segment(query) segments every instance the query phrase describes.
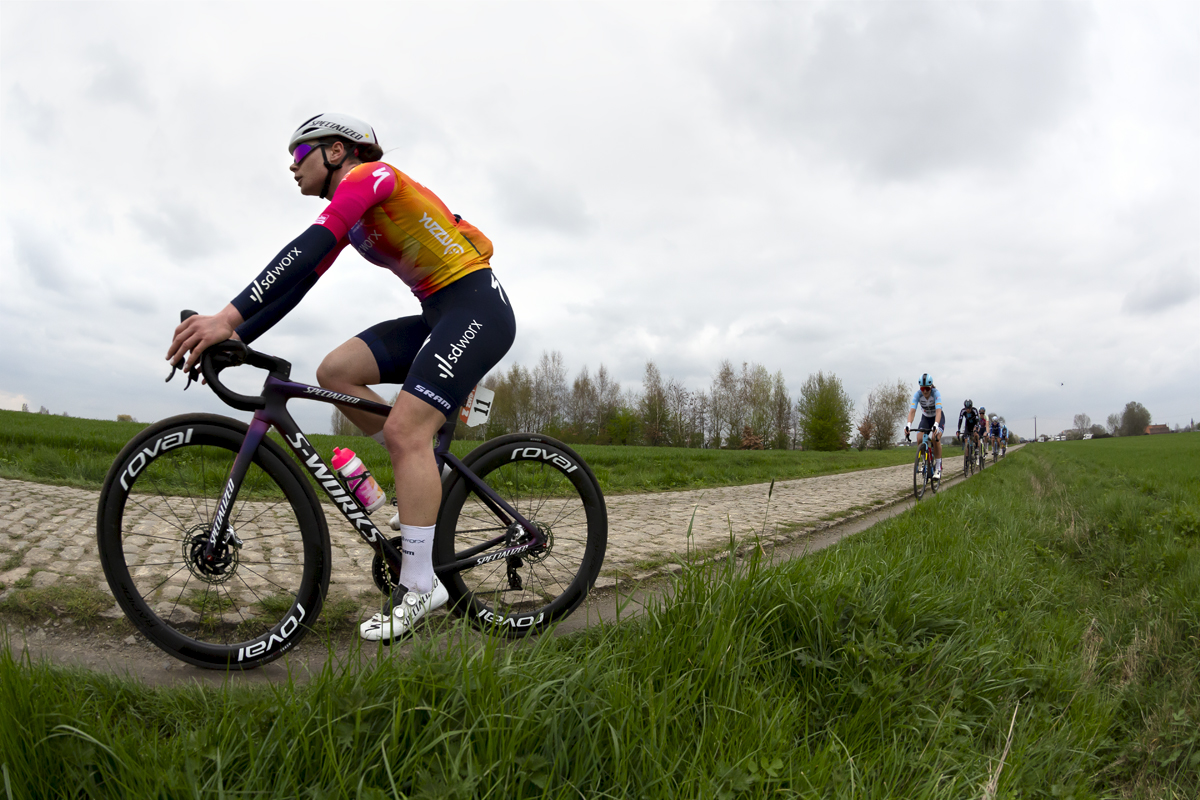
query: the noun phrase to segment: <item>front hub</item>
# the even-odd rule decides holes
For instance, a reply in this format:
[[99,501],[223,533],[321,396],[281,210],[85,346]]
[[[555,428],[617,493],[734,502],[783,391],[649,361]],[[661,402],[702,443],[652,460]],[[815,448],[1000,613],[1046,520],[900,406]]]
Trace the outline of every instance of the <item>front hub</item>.
[[235,534],[232,528],[227,528],[226,533],[217,544],[213,551],[211,560],[204,557],[210,531],[203,526],[195,526],[183,539],[183,559],[189,570],[196,578],[210,584],[220,584],[226,582],[236,573],[241,542]]

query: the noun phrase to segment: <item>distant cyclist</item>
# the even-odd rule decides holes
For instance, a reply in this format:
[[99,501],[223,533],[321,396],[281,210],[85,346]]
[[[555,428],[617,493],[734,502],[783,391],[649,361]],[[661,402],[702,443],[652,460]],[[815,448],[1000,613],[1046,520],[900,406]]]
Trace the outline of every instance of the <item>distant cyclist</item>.
[[[979,430],[980,426],[980,412],[973,407],[973,401],[970,399],[966,399],[959,415],[958,428],[955,435],[970,437],[978,447],[980,443]],[[963,429],[965,423],[965,432]]]
[[998,453],[1000,445],[1001,423],[999,416],[993,413],[989,419],[990,424],[988,433],[994,453]]
[[989,453],[988,444],[988,415],[985,407],[979,406],[979,431],[981,446],[983,450],[985,456]]
[[406,591],[390,614],[378,614],[360,626],[362,638],[387,643],[410,632],[417,620],[448,601],[448,592],[433,572],[432,555],[434,530],[441,499],[441,481],[432,446],[433,436],[513,344],[516,324],[508,298],[491,269],[492,243],[480,231],[452,212],[434,193],[382,159],[383,154],[372,126],[352,116],[326,113],[306,119],[290,137],[291,171],[301,194],[329,201],[310,227],[288,244],[230,304],[213,316],[194,315],[177,327],[167,357],[172,363],[190,351],[185,368],[193,368],[207,347],[233,337],[249,344],[293,309],[348,245],[369,261],[394,273],[420,302],[420,313],[377,323],[333,350],[318,367],[317,380],[324,388],[385,404],[385,400],[368,387],[382,383],[404,385],[384,424],[371,414],[344,408],[345,416],[386,447],[392,460],[403,555],[399,582]]
[[1001,418],[1000,433],[1000,440],[1001,448],[1000,457],[1002,458],[1006,455],[1007,444],[1009,433],[1005,421]]
[[911,402],[905,429],[906,438],[912,428],[917,408],[921,408],[921,418],[917,427],[919,446],[925,433],[929,433],[931,437],[935,464],[934,480],[940,480],[942,464],[940,439],[945,427],[944,413],[940,393],[935,386],[931,377],[925,372],[919,382],[919,388]]

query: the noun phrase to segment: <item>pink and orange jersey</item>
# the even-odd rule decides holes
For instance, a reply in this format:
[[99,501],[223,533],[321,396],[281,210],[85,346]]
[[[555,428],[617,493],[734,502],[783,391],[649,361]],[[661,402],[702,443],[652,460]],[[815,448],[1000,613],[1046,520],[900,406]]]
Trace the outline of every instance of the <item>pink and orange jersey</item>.
[[452,213],[434,193],[391,165],[381,162],[359,164],[340,182],[330,203],[314,222],[335,234],[340,246],[330,255],[335,257],[347,240],[365,259],[390,270],[403,280],[420,301],[471,272],[489,267],[493,249],[492,242],[476,228]]

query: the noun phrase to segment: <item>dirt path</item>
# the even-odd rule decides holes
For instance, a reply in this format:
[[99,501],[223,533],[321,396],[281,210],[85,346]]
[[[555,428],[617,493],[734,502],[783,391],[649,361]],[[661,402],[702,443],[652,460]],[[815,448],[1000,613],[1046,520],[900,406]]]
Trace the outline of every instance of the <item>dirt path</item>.
[[[775,483],[768,502],[769,483],[679,492],[608,497],[610,532],[605,566],[593,600],[559,628],[564,632],[613,616],[618,580],[624,600],[655,591],[666,574],[677,569],[683,553],[710,552],[727,548],[731,534],[739,541],[758,533],[762,542],[785,554],[797,554],[823,547],[855,531],[912,496],[912,466],[898,466]],[[0,583],[6,587],[0,600],[17,590],[77,585],[109,591],[96,556],[95,517],[99,492],[0,479]],[[223,679],[223,674],[197,669],[177,661],[135,635],[114,602],[97,627],[85,628],[64,617],[7,627],[12,648],[26,647],[32,655],[58,663],[135,675],[154,683]],[[369,565],[374,554],[339,515],[327,513],[334,553],[330,597],[360,598],[363,617],[376,610]],[[298,664],[307,668],[323,663],[331,654],[326,644],[305,642],[290,657],[291,665],[279,661],[244,676],[252,682],[276,679]],[[947,486],[961,478],[962,459],[946,459],[943,474]]]

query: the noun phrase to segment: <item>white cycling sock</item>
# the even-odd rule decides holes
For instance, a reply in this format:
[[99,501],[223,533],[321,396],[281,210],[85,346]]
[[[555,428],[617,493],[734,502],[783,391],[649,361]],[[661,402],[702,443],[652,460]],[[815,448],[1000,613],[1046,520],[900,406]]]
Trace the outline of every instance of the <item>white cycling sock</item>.
[[943,459],[940,458],[936,459],[936,468],[939,472],[940,471],[942,467],[942,460]]
[[400,529],[403,541],[401,570],[398,581],[409,590],[419,593],[427,593],[433,589],[434,572],[432,562],[432,554],[435,526],[412,526],[401,524]]

